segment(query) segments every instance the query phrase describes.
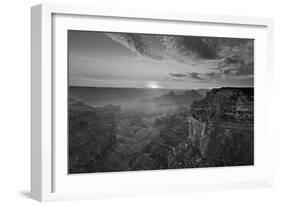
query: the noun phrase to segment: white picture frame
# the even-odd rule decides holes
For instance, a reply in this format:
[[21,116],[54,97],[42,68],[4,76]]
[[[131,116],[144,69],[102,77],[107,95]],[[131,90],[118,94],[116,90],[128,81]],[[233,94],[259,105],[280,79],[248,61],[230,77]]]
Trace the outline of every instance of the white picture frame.
[[[114,10],[107,8],[95,8],[84,6],[78,6],[47,4],[41,4],[31,8],[31,64],[32,78],[31,92],[32,96],[31,103],[32,112],[31,117],[32,124],[31,135],[31,197],[40,201],[47,201],[77,199],[129,195],[213,190],[218,189],[232,189],[258,187],[269,187],[273,185],[273,137],[269,130],[266,109],[271,106],[270,98],[263,98],[262,94],[270,90],[273,73],[273,23],[272,19],[267,18],[193,14],[187,13],[122,10]],[[64,140],[58,139],[58,134],[65,133],[67,128],[58,129],[57,124],[64,120],[58,107],[63,108],[65,104],[65,99],[59,99],[66,96],[64,84],[67,78],[65,70],[60,68],[65,68],[65,60],[67,56],[65,52],[66,42],[65,31],[70,28],[76,28],[90,30],[94,24],[97,30],[105,29],[111,31],[116,31],[116,20],[121,21],[117,31],[143,31],[147,22],[158,22],[172,26],[174,25],[174,31],[181,33],[181,28],[187,25],[199,25],[210,28],[208,34],[218,34],[225,27],[224,36],[253,37],[258,39],[258,45],[255,57],[257,61],[255,71],[255,139],[257,135],[255,146],[255,166],[248,168],[215,168],[153,171],[121,173],[75,175],[70,178],[62,165],[66,165],[65,158]],[[145,32],[156,32],[151,26],[147,26]],[[106,19],[107,23],[95,21],[95,18]],[[133,26],[136,20],[140,26]],[[167,28],[169,35],[174,33]],[[193,29],[200,34],[200,29]],[[112,28],[109,27],[112,21]],[[259,150],[263,146],[263,151]]]

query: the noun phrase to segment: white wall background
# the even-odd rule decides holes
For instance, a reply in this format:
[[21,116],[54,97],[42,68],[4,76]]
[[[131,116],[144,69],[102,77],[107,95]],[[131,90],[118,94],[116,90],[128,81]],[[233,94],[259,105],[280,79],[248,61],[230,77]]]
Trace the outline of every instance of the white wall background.
[[[25,0],[7,0],[1,2],[0,21],[1,21],[0,44],[0,93],[1,97],[0,104],[0,195],[0,205],[36,205],[39,203],[29,198],[30,164],[30,82],[30,6],[47,1]],[[250,16],[259,16],[272,17],[275,21],[274,41],[275,74],[273,79],[275,86],[274,108],[271,108],[272,115],[272,130],[276,131],[275,146],[275,163],[276,187],[269,189],[252,189],[233,191],[220,191],[170,195],[165,195],[108,199],[90,200],[69,202],[47,203],[48,204],[73,205],[81,204],[86,205],[162,205],[236,205],[281,205],[281,186],[280,182],[281,166],[281,133],[279,127],[281,115],[280,109],[281,101],[281,66],[280,62],[281,32],[281,15],[279,1],[269,0],[191,0],[95,0],[51,0],[47,2],[79,4],[97,6],[108,6],[116,8],[120,7],[142,9],[146,9],[166,11],[173,11],[214,14],[224,14]]]

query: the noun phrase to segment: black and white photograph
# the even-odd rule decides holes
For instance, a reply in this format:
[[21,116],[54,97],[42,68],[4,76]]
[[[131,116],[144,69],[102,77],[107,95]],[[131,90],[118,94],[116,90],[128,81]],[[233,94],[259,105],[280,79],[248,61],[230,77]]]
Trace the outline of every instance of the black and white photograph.
[[68,174],[154,170],[241,166],[249,166],[254,165],[254,39],[205,36],[185,36],[154,34],[124,33],[93,31],[68,30]]

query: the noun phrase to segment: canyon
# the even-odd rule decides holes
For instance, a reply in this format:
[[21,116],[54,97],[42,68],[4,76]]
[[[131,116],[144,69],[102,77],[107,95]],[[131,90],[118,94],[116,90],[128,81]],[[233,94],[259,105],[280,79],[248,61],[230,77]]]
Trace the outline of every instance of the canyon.
[[167,94],[140,101],[142,106],[135,109],[127,109],[116,105],[108,104],[104,106],[91,106],[70,96],[69,103],[69,174],[80,173],[126,171],[207,167],[254,165],[254,88],[234,88],[228,87],[209,90],[204,96],[194,89],[178,95],[172,91]]

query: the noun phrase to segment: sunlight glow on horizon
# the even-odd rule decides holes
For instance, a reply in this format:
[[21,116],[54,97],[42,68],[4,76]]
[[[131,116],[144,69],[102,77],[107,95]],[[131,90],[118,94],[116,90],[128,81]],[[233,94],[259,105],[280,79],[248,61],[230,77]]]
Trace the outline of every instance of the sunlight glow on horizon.
[[148,82],[146,86],[149,88],[155,89],[160,88],[164,88],[160,86],[159,86],[158,82],[154,81],[150,81],[152,82]]

